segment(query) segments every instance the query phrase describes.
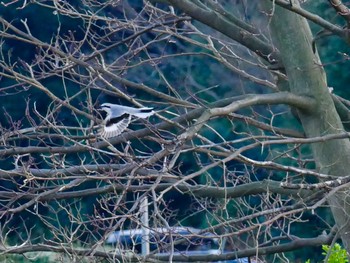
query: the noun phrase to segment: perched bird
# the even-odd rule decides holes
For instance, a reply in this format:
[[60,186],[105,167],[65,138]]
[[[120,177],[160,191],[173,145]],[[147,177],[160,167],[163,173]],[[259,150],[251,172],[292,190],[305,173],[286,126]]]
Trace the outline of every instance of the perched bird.
[[146,118],[154,114],[153,108],[144,107],[142,108],[136,108],[108,103],[103,103],[101,106],[101,110],[105,111],[107,114],[103,122],[102,127],[99,131],[99,134],[104,138],[109,138],[117,136],[123,132],[127,127],[131,121],[131,117],[134,116],[140,118]]

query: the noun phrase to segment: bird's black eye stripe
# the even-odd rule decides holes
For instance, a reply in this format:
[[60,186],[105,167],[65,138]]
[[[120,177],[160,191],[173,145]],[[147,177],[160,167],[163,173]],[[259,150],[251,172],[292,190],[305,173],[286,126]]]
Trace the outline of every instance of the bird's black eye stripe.
[[142,109],[140,110],[142,114],[143,113],[150,113],[153,109],[154,108],[150,109]]
[[126,113],[122,114],[121,116],[112,118],[107,121],[106,126],[110,126],[111,125],[119,122],[124,119],[129,117],[130,115]]

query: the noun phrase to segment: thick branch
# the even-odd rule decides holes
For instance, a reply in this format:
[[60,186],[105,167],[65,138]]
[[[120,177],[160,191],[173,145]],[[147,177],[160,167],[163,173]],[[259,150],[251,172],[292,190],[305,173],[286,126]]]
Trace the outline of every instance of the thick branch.
[[171,183],[160,183],[155,186],[154,184],[132,185],[126,186],[123,184],[115,184],[102,187],[85,189],[83,190],[75,190],[63,192],[56,192],[40,196],[40,194],[22,193],[9,192],[7,191],[0,192],[0,197],[5,198],[14,198],[26,200],[46,201],[84,197],[115,192],[117,193],[130,192],[148,191],[151,189],[157,192],[161,192],[170,189],[184,193],[193,194],[198,197],[219,198],[236,198],[253,195],[268,193],[275,193],[289,196],[290,195],[300,198],[309,196],[317,191],[302,189],[286,189],[280,186],[282,182],[270,180],[264,180],[262,181],[249,183],[228,187],[205,186],[201,185],[192,186],[184,183],[175,186]]
[[[118,255],[114,253],[116,251],[110,252],[95,250],[90,249],[92,248],[84,249],[80,249],[64,246],[61,244],[54,245],[42,244],[30,245],[22,244],[24,245],[14,246],[0,247],[0,252],[8,254],[22,254],[30,252],[43,252],[45,251],[50,252],[65,253],[69,253],[81,256],[87,256],[85,257],[93,256],[105,258],[112,258],[117,260],[124,261],[125,257],[123,254]],[[128,255],[128,261],[135,262],[139,262],[139,260],[136,256],[132,256]]]
[[[206,255],[188,256],[184,256],[178,255],[172,256],[173,261],[180,261],[192,262],[199,261],[204,262],[222,260],[227,260],[240,258],[258,255],[270,255],[276,253],[291,251],[302,248],[307,247],[315,247],[331,243],[334,237],[333,233],[326,235],[321,235],[315,238],[297,238],[286,244],[274,245],[267,247],[261,247],[257,248],[245,249],[221,255]],[[160,256],[154,256],[159,260],[166,260],[170,258],[170,255],[164,255]]]
[[[164,261],[168,261],[170,257],[176,262],[180,261],[192,262],[197,261],[206,262],[210,261],[227,260],[258,255],[266,255],[294,250],[306,247],[315,247],[331,243],[335,233],[331,233],[327,235],[323,235],[313,238],[298,238],[291,241],[290,243],[257,248],[245,249],[238,251],[222,254],[223,255],[208,254],[188,256],[184,255],[172,255],[163,253],[160,255],[154,255],[147,257]],[[74,254],[82,256],[89,256],[93,254],[95,256],[105,258],[112,258],[117,260],[135,262],[140,262],[140,260],[137,256],[122,254],[116,254],[115,251],[109,252],[99,250],[83,249],[77,249],[63,246],[61,243],[60,246],[43,244],[31,245],[24,245],[17,246],[1,247],[0,252],[12,254],[22,254],[30,252],[40,252],[47,251],[60,253],[64,253],[68,252]]]
[[269,44],[256,37],[256,35],[251,33],[229,21],[219,13],[213,10],[204,9],[204,8],[197,5],[192,1],[184,0],[168,0],[168,2],[175,7],[178,8],[192,17],[197,20],[220,32],[245,46],[262,57],[267,61],[271,63],[277,63],[279,60],[279,55],[275,49]]
[[315,107],[315,102],[312,98],[308,98],[304,96],[300,96],[287,92],[279,92],[281,93],[263,94],[256,94],[248,95],[243,100],[235,101],[224,107],[217,108],[213,108],[204,112],[201,117],[197,120],[196,124],[192,126],[189,130],[179,136],[179,140],[191,139],[202,127],[209,119],[218,116],[227,115],[231,113],[246,107],[257,105],[282,104],[286,104],[295,107],[304,112],[310,113]]

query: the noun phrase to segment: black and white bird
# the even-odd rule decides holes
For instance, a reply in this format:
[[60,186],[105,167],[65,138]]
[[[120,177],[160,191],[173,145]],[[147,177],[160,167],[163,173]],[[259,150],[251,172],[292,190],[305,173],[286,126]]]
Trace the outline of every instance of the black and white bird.
[[153,108],[146,107],[140,108],[136,108],[108,103],[103,103],[101,106],[101,110],[105,111],[107,114],[105,118],[99,131],[99,135],[105,139],[117,136],[123,132],[128,126],[131,120],[131,117],[134,116],[140,118],[146,118],[154,114]]

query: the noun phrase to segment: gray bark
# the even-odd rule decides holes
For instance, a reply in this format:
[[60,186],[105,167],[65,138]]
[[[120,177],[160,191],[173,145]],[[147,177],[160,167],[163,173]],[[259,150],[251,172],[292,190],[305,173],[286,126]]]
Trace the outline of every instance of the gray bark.
[[[324,70],[319,59],[318,55],[313,53],[311,45],[312,39],[311,31],[307,22],[304,18],[278,6],[272,7],[271,1],[265,0],[264,4],[267,12],[270,12],[272,16],[270,25],[271,33],[274,38],[274,42],[279,50],[289,81],[289,88],[292,93],[309,97],[316,100],[316,106],[312,113],[298,112],[302,124],[307,137],[312,137],[330,134],[344,133],[344,129],[329,92]],[[333,140],[316,143],[311,145],[316,165],[320,172],[329,174],[341,177],[347,175],[350,170],[350,143],[348,139]],[[343,244],[347,251],[350,251],[350,224],[349,220],[350,210],[350,201],[348,197],[349,191],[343,188],[329,196],[328,201],[338,228]],[[298,5],[296,0],[294,5]]]

